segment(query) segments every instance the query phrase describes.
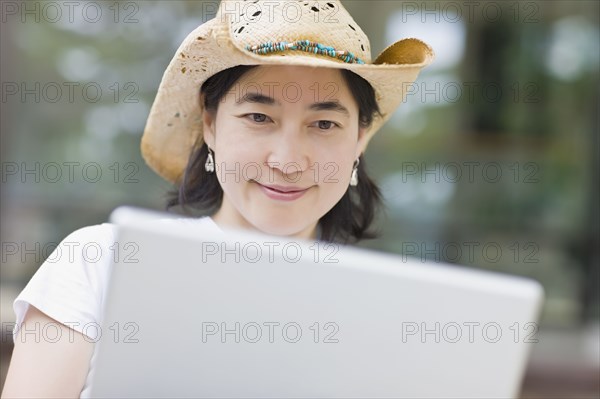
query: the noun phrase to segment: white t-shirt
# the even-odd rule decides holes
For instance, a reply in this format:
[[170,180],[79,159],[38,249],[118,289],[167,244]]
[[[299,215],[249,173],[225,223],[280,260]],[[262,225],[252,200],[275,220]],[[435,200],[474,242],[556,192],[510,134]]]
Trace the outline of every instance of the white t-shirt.
[[[116,241],[116,225],[105,223],[79,229],[67,236],[39,268],[23,290],[14,301],[13,306],[16,316],[16,323],[13,333],[13,340],[31,304],[50,317],[89,337],[92,342],[96,342],[98,329],[93,327],[101,324],[102,311],[110,272],[113,246]],[[193,224],[200,228],[220,233],[222,231],[210,217],[194,219],[190,218],[165,220],[160,222]],[[95,346],[85,384],[81,393],[80,398],[88,398],[92,373],[96,359],[96,346]]]

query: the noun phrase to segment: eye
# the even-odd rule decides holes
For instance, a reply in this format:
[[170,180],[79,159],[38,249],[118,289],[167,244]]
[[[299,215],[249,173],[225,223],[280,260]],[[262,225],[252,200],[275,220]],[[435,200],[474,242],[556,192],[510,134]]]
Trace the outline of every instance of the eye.
[[321,120],[317,122],[317,127],[322,130],[330,130],[334,127],[339,127],[339,125],[334,122],[326,120]]
[[256,123],[261,123],[259,124],[265,123],[269,118],[265,114],[257,113],[252,113],[248,114],[242,116],[245,118],[250,118],[250,120]]

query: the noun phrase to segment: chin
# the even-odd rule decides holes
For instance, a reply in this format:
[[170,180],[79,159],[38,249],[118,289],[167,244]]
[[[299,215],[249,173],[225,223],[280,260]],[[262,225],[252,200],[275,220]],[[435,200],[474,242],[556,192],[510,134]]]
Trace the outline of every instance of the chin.
[[275,218],[271,217],[252,223],[256,228],[265,234],[276,236],[293,236],[299,234],[305,230],[309,226],[306,224],[307,218],[302,218],[302,221],[298,218]]

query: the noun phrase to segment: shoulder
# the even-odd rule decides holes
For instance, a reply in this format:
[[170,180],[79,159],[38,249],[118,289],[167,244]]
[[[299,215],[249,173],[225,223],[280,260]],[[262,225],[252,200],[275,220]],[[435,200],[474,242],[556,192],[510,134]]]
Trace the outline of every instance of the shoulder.
[[106,223],[97,225],[88,226],[75,230],[61,241],[38,269],[21,292],[14,301],[13,306],[16,316],[17,326],[22,322],[30,305],[35,307],[48,316],[66,325],[73,323],[79,326],[98,321],[104,297],[112,263],[111,246],[115,240],[116,234],[116,226]]
[[64,238],[59,245],[62,245],[74,242],[82,244],[99,245],[106,245],[112,240],[114,240],[117,234],[117,226],[110,223],[103,223],[101,224],[88,226],[77,229]]
[[76,237],[81,237],[104,236],[114,236],[117,226],[111,223],[104,223],[82,227],[70,233],[67,237],[75,236]]

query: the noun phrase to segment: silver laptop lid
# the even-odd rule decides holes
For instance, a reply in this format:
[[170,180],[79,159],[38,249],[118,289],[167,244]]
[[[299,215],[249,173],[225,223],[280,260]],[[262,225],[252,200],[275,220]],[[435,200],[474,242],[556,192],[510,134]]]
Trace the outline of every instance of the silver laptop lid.
[[517,397],[529,350],[536,337],[536,322],[543,295],[540,285],[531,280],[440,264],[435,264],[354,248],[281,239],[242,232],[217,233],[197,228],[192,224],[148,220],[147,213],[122,208],[113,218],[119,225],[119,242],[136,244],[135,262],[116,262],[113,267],[92,389],[92,396],[111,397],[382,397],[421,398],[444,397]]

